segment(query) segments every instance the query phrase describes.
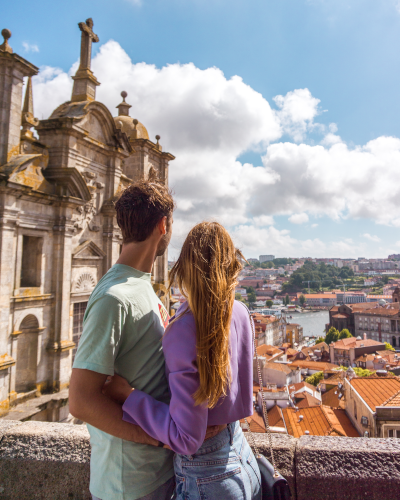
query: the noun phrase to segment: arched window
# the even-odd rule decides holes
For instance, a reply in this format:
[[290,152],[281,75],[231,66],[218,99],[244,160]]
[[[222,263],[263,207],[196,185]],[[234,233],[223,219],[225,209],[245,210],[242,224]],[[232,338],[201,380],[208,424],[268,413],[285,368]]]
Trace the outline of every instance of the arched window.
[[24,318],[19,328],[20,332],[17,339],[16,370],[16,391],[20,393],[23,392],[27,392],[36,388],[37,376],[38,340],[39,324],[37,318],[31,314]]

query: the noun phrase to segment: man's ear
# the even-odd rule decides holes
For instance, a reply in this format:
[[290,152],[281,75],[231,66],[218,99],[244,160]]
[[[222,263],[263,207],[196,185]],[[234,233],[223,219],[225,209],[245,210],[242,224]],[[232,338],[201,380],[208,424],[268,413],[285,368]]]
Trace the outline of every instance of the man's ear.
[[158,226],[158,227],[162,235],[165,235],[167,232],[167,217],[165,216],[159,221]]

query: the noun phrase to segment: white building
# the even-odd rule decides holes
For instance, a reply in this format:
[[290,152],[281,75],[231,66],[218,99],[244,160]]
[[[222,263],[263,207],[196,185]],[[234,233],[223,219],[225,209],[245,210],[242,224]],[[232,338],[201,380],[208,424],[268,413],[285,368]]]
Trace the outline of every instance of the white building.
[[259,257],[259,261],[260,263],[267,262],[271,261],[275,259],[275,256],[273,255],[260,255]]

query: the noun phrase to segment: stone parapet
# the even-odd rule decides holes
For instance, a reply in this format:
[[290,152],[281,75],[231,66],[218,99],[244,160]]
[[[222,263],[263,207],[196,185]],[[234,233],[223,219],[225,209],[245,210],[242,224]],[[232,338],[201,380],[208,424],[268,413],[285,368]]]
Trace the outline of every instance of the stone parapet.
[[[273,435],[273,445],[278,467],[290,484],[294,500],[367,500],[394,500],[399,498],[400,484],[400,440],[305,436],[298,439],[285,435]],[[86,427],[61,423],[0,421],[0,500],[40,499],[45,500],[91,500],[88,488],[90,451],[89,436]],[[256,435],[255,439],[261,453],[269,458],[268,442],[265,435]]]

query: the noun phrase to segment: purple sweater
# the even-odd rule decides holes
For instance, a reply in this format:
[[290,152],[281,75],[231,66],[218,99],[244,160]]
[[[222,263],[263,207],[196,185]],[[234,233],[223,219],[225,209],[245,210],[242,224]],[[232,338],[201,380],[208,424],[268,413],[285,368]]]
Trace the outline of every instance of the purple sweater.
[[[235,301],[232,315],[230,335],[230,356],[232,381],[226,397],[222,398],[212,410],[203,405],[194,405],[193,395],[199,386],[199,377],[196,361],[196,332],[194,316],[190,311],[174,322],[163,338],[163,348],[166,365],[166,373],[170,387],[171,399],[169,405],[156,400],[144,392],[137,390],[133,391],[123,405],[123,420],[138,425],[152,437],[170,446],[172,450],[180,454],[189,455],[194,454],[203,443],[208,425],[218,425],[230,423],[253,414],[252,391],[252,383],[253,342],[248,312],[242,305]],[[177,312],[177,317],[186,309],[187,303],[181,305]]]

